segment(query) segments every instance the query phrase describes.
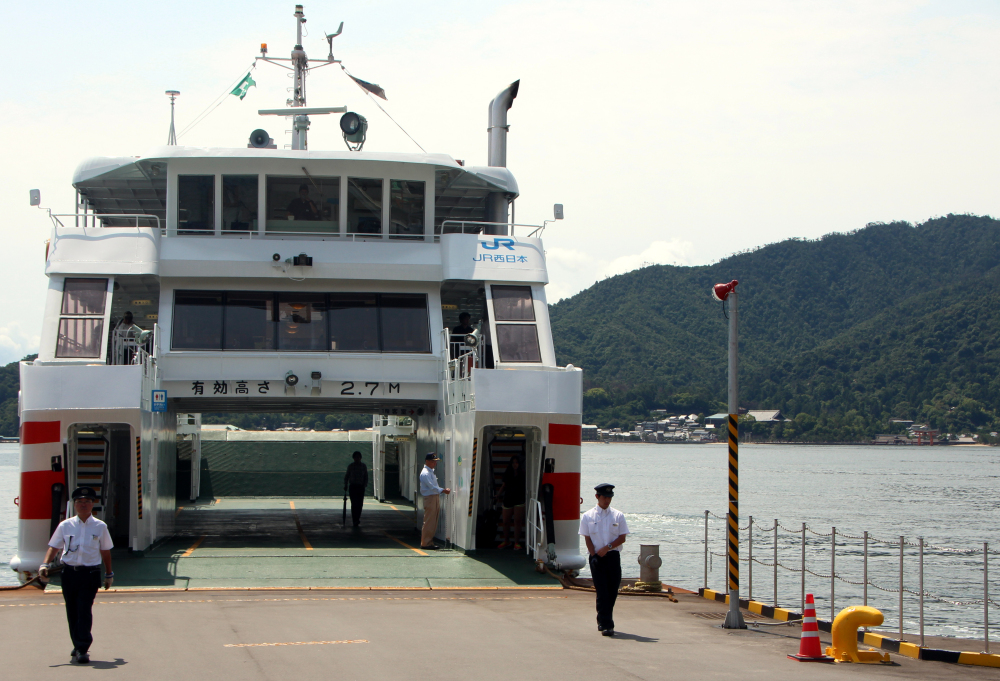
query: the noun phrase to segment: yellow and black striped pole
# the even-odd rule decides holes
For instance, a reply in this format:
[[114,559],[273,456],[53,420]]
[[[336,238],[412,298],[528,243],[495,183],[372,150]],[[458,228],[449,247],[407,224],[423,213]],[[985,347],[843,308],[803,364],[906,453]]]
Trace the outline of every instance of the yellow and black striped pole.
[[739,524],[738,501],[738,420],[739,416],[738,399],[738,318],[736,286],[738,281],[734,280],[728,284],[718,284],[712,289],[716,299],[729,303],[728,383],[728,508],[727,521],[729,610],[723,627],[729,629],[745,629],[746,625],[739,609]]

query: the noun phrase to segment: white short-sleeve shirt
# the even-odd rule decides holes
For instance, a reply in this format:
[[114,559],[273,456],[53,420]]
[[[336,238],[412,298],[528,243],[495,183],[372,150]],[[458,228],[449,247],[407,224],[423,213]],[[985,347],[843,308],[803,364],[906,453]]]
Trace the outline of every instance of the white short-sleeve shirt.
[[[621,535],[625,535],[629,533],[624,514],[613,508],[601,509],[598,505],[584,513],[581,518],[579,532],[580,536],[589,536],[595,548],[598,549],[611,543]],[[622,545],[612,550],[622,551]]]
[[84,523],[77,515],[59,523],[48,544],[50,547],[63,550],[61,561],[67,565],[84,566],[98,566],[101,562],[100,551],[113,549],[113,543],[106,524],[92,515]]

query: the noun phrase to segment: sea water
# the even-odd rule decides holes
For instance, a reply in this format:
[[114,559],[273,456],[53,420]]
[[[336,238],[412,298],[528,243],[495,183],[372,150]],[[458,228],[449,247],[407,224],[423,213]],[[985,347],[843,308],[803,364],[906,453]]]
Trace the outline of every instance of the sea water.
[[[754,516],[753,559],[773,563],[774,520],[779,519],[778,550],[779,567],[777,605],[798,611],[801,598],[801,526],[807,523],[806,562],[806,578],[806,591],[815,594],[820,618],[830,618],[831,527],[837,527],[836,575],[850,582],[863,581],[863,541],[849,538],[869,531],[869,604],[883,611],[888,629],[899,630],[899,593],[878,589],[899,589],[899,548],[876,540],[917,542],[918,536],[925,539],[924,591],[951,601],[971,601],[983,598],[983,541],[1000,550],[1000,448],[955,446],[918,447],[868,446],[745,445],[740,448],[740,525],[745,528]],[[708,588],[725,592],[725,522],[713,516],[727,513],[728,461],[726,445],[585,444],[582,449],[582,511],[592,507],[592,487],[605,482],[617,485],[613,506],[625,513],[631,533],[623,548],[622,562],[624,575],[637,578],[639,544],[660,544],[662,581],[692,590],[705,585],[705,510],[710,511],[708,530]],[[17,583],[7,562],[17,551],[18,444],[0,444],[0,585]],[[927,634],[979,638],[983,635],[982,605],[950,605],[925,596],[925,630]],[[773,567],[753,563],[753,598],[773,605]],[[862,603],[862,586],[835,581],[835,609]],[[918,591],[918,551],[907,545],[904,549],[904,589]],[[904,632],[918,632],[918,597],[906,592],[903,607]],[[747,597],[750,585],[748,530],[741,531],[741,597]],[[1000,554],[991,556],[990,595],[1000,603]],[[994,608],[991,619],[1000,621],[1000,608]],[[991,626],[991,639],[1000,634]]]
[[[899,589],[899,546],[877,542],[924,539],[925,633],[979,639],[983,634],[983,605],[959,606],[932,600],[925,592],[954,602],[983,599],[983,542],[1000,551],[1000,496],[1000,448],[975,446],[870,446],[742,445],[739,451],[739,525],[745,529],[753,515],[753,558],[769,565],[753,564],[753,599],[774,605],[774,533],[769,531],[778,518],[778,563],[793,569],[778,569],[778,605],[798,611],[801,603],[802,522],[806,523],[806,569],[821,576],[806,573],[806,592],[815,594],[819,618],[830,619],[831,528],[837,528],[835,610],[863,602],[863,587],[842,581],[863,582],[863,540],[843,536],[861,537],[869,531],[869,581],[878,586],[868,586],[868,603],[884,612],[886,628],[899,631],[899,593],[881,589]],[[659,573],[664,582],[693,590],[705,585],[705,510],[710,511],[708,526],[708,588],[726,593],[726,525],[723,519],[728,505],[728,455],[726,445],[616,444],[584,444],[581,489],[585,509],[593,507],[593,486],[604,483],[616,484],[613,506],[624,513],[631,533],[623,548],[622,563],[624,576],[639,577],[639,544],[659,544],[663,565]],[[904,545],[903,588],[918,593],[919,550]],[[919,596],[904,593],[903,631],[919,632]],[[740,532],[741,597],[746,598],[750,587],[748,529]],[[1000,552],[990,558],[990,596],[1000,603]],[[994,607],[991,620],[1000,620],[1000,608]],[[991,625],[991,639],[998,634]]]

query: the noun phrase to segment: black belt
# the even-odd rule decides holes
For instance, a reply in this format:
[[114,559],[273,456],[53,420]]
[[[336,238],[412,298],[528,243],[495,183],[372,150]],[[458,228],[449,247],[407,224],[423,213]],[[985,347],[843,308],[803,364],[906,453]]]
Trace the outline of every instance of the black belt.
[[75,571],[94,572],[99,571],[101,566],[100,565],[88,566],[81,566],[64,564],[64,569],[70,569]]

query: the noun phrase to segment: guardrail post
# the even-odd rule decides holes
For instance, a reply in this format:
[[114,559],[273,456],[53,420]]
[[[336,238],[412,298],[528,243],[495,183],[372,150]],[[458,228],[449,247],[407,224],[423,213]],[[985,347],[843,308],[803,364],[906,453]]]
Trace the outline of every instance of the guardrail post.
[[903,622],[904,600],[904,554],[905,540],[904,536],[900,536],[899,571],[899,640],[903,641],[903,630],[904,626]]
[[983,543],[984,559],[983,565],[984,569],[984,652],[989,654],[989,594],[988,571],[988,559],[989,551],[987,541]]
[[753,516],[749,515],[748,534],[748,600],[752,600],[752,590],[753,584],[752,580],[753,564],[753,541],[752,537],[753,521]]
[[868,604],[868,531],[864,531],[864,542],[863,565],[863,579],[864,583],[863,592],[863,603],[866,607]]
[[774,526],[773,530],[774,534],[773,545],[773,560],[774,564],[773,573],[773,591],[774,595],[773,602],[774,607],[778,607],[778,523],[778,519],[774,519]]
[[919,547],[919,560],[918,564],[919,570],[919,625],[920,645],[922,648],[925,644],[924,627],[924,585],[923,581],[924,573],[924,541],[923,537],[918,537]]
[[805,611],[804,604],[805,606],[805,563],[806,541],[806,523],[802,522],[801,539],[801,591],[800,612],[804,613]]
[[831,571],[830,594],[831,618],[831,622],[835,619],[836,615],[835,602],[835,569],[836,547],[836,527],[832,527],[831,538]]
[[709,559],[708,538],[708,532],[709,512],[707,509],[704,514],[705,519],[704,524],[704,588],[708,590],[708,563]]

